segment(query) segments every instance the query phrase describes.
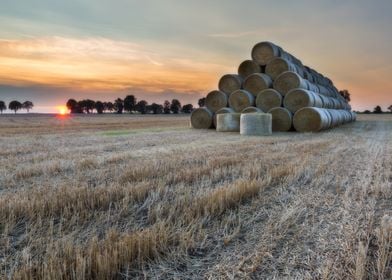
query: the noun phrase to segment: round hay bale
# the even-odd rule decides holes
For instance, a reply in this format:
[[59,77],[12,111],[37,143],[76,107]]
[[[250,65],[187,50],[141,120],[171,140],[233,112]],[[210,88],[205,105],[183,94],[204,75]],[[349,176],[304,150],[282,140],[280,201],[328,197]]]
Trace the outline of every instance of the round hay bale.
[[308,88],[308,84],[307,84],[306,80],[302,79],[297,73],[291,71],[287,71],[278,76],[274,82],[273,87],[284,96],[290,91],[290,90],[299,88],[306,89]]
[[244,79],[248,77],[250,75],[255,73],[259,73],[261,72],[261,68],[259,64],[256,62],[252,60],[245,60],[239,65],[238,70],[238,75],[242,77]]
[[246,90],[251,93],[256,97],[259,92],[266,89],[270,88],[272,85],[272,80],[268,75],[261,73],[257,73],[249,76],[244,80],[243,86],[244,90]]
[[268,111],[272,116],[272,130],[275,131],[287,131],[291,130],[292,126],[292,120],[293,116],[291,112],[287,109],[282,107],[276,107]]
[[280,107],[282,104],[282,95],[277,91],[273,89],[266,89],[258,93],[256,100],[256,107],[260,108],[263,112],[267,112],[271,109],[276,107]]
[[239,132],[240,130],[240,118],[241,114],[239,113],[224,113],[222,114],[218,114],[217,117],[217,123],[216,130],[219,132]]
[[204,108],[198,108],[194,110],[191,114],[190,120],[191,124],[191,127],[197,129],[207,129],[212,127],[213,121],[213,114],[209,109],[202,107]]
[[232,109],[236,112],[241,112],[246,108],[254,105],[255,98],[252,94],[245,90],[238,90],[234,92],[229,96],[229,104]]
[[322,100],[317,93],[312,92],[304,89],[293,89],[285,95],[283,102],[285,108],[286,108],[293,113],[294,113],[300,109],[306,107],[315,107],[322,108],[323,104]]
[[279,57],[278,57],[271,59],[266,66],[265,71],[265,73],[269,76],[274,80],[281,74],[287,71],[291,71],[296,72],[298,73],[297,68],[296,66],[287,60]]
[[257,62],[260,65],[266,65],[272,58],[280,56],[281,49],[277,46],[274,44],[270,42],[260,42],[255,45],[252,49],[251,55],[253,60]]
[[322,102],[322,108],[332,108],[332,104],[333,105],[329,97],[325,96],[320,94],[319,96]]
[[206,97],[205,104],[208,109],[213,112],[215,112],[227,106],[228,104],[228,98],[227,94],[221,91],[215,90],[208,93],[208,95]]
[[244,109],[241,113],[243,114],[248,113],[262,113],[264,112],[260,109],[256,107],[250,106],[252,107],[248,107]]
[[296,131],[303,132],[315,132],[326,129],[330,127],[330,118],[327,112],[329,110],[318,108],[310,107],[306,107],[297,111],[294,115],[293,120],[293,124]]
[[219,84],[218,86],[220,91],[222,91],[229,95],[233,92],[239,89],[241,89],[243,80],[242,79],[239,75],[231,74],[227,74],[223,76],[222,76],[220,80],[219,79]]
[[221,109],[216,112],[215,113],[213,117],[213,124],[216,129],[217,126],[217,116],[218,114],[231,113],[235,113],[235,112],[232,108],[226,107]]
[[272,133],[272,119],[271,114],[261,113],[250,113],[248,114],[241,114],[240,127],[240,134],[243,135],[254,136],[271,135]]

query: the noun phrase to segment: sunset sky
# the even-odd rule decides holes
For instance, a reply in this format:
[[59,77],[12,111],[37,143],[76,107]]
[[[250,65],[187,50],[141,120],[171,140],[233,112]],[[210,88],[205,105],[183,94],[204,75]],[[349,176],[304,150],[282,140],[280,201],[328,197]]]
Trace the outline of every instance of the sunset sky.
[[2,0],[0,13],[0,99],[8,102],[13,99],[34,101],[35,105],[34,112],[54,112],[56,107],[63,104],[71,97],[78,99],[86,98],[107,101],[133,93],[139,99],[162,102],[166,99],[178,98],[184,103],[190,102],[196,104],[198,99],[217,87],[218,80],[224,73],[236,73],[240,61],[250,58],[251,47],[257,42],[266,40],[275,42],[310,66],[331,78],[339,89],[348,89],[352,95],[352,104],[355,110],[372,109],[378,104],[385,110],[392,102],[392,16],[392,1],[335,0],[323,1],[276,1],[250,0],[246,1],[220,0],[213,1],[159,0],[134,1],[130,0]]

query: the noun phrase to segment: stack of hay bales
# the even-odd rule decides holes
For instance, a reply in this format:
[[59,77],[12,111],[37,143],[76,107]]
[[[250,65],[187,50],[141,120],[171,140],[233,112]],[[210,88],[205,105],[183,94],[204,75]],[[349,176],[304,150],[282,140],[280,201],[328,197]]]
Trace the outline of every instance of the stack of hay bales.
[[[310,67],[306,66],[297,58],[271,42],[259,42],[253,48],[251,54],[252,59],[243,61],[239,66],[237,74],[226,74],[219,79],[218,89],[207,94],[205,107],[196,109],[191,116],[191,125],[195,128],[211,128],[216,127],[218,131],[242,131],[239,126],[242,119],[239,114],[256,114],[269,113],[272,117],[272,131],[285,131],[294,130],[302,132],[324,130],[356,120],[356,116],[347,101],[341,96],[331,80]],[[257,126],[257,117],[244,117],[244,122],[249,119],[256,122],[252,125],[244,128],[249,135],[252,128]],[[220,118],[222,123],[225,118],[228,127],[217,127],[219,114],[225,114]]]

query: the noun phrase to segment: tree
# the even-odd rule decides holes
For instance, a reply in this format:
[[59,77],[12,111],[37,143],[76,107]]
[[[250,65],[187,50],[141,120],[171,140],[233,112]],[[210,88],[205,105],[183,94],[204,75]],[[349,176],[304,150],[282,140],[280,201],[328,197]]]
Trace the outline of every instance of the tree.
[[161,114],[163,111],[163,106],[159,104],[155,103],[152,103],[150,106],[150,108],[153,114]]
[[134,111],[135,109],[136,103],[136,99],[134,95],[129,95],[125,97],[124,102],[124,110],[128,112]]
[[29,112],[34,106],[33,102],[29,101],[25,101],[22,105],[22,108],[28,111],[26,112],[29,113]]
[[365,114],[370,114],[371,113],[370,110],[366,110],[362,112]]
[[14,111],[15,113],[16,114],[18,110],[22,109],[22,103],[21,103],[18,101],[15,100],[10,102],[8,107],[9,109]]
[[123,102],[124,101],[120,98],[117,98],[114,102],[114,109],[117,113],[118,114],[122,114],[123,112],[124,107]]
[[185,113],[189,114],[190,113],[193,111],[193,105],[191,104],[187,104],[182,107],[182,112]]
[[98,114],[103,114],[104,108],[104,104],[100,101],[96,101],[95,104],[95,108]]
[[200,107],[204,107],[205,105],[206,98],[204,96],[202,99],[201,97],[198,101],[199,108]]
[[392,113],[392,105],[390,105],[387,109]]
[[143,100],[142,100],[138,102],[135,107],[136,111],[140,112],[142,114],[146,114],[147,110],[147,103],[148,105],[147,101]]
[[77,113],[81,113],[81,112],[78,102],[74,99],[69,99],[66,104],[66,106],[71,113],[73,114]]
[[173,99],[170,106],[170,110],[175,114],[178,114],[181,108],[181,104],[179,100],[177,99]]
[[383,113],[381,108],[378,104],[374,109],[373,113],[378,114],[379,114]]
[[6,104],[4,101],[0,101],[0,111],[2,115],[3,113],[3,111],[7,109]]
[[167,100],[165,100],[163,106],[163,110],[164,114],[168,114],[172,113],[170,111],[170,102]]
[[348,90],[343,90],[339,91],[339,94],[348,102],[352,101],[351,100],[350,94]]
[[106,102],[102,103],[104,104],[104,111],[107,111],[112,112],[116,109],[113,107],[115,107],[113,103],[111,102]]

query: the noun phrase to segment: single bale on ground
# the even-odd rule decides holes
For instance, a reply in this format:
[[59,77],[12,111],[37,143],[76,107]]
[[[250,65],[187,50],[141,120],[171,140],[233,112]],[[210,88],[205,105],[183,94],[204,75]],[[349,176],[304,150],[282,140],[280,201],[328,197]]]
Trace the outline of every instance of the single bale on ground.
[[259,108],[251,106],[252,107],[248,107],[244,109],[241,113],[243,114],[248,113],[263,113],[263,111]]
[[213,123],[213,112],[212,112],[207,108],[202,107],[204,108],[198,108],[194,110],[191,114],[191,127],[197,129],[207,129],[212,127]]
[[245,60],[239,65],[238,70],[238,75],[244,79],[248,77],[250,75],[256,73],[261,73],[261,66],[256,62],[252,60]]
[[299,88],[306,89],[308,89],[308,82],[304,79],[300,77],[297,73],[291,71],[287,71],[278,76],[274,82],[273,87],[284,96],[291,90]]
[[288,131],[292,129],[292,121],[293,115],[288,109],[281,107],[276,107],[268,111],[272,116],[272,130],[275,131]]
[[245,135],[252,136],[252,135],[259,136],[268,135],[272,134],[272,119],[271,114],[261,113],[249,113],[245,114],[241,114],[240,127],[240,133],[241,135]]
[[294,113],[300,109],[306,107],[315,107],[322,108],[323,106],[323,102],[319,95],[316,93],[303,89],[293,89],[286,94],[283,101],[284,107],[286,108],[293,113]]
[[276,107],[280,107],[282,104],[282,95],[277,91],[273,89],[266,89],[264,90],[263,90],[257,94],[256,103],[256,107],[260,108],[263,112],[267,112],[271,109]]
[[227,106],[228,104],[228,95],[224,92],[216,90],[209,92],[208,95],[206,97],[205,104],[208,109],[213,112],[215,112]]
[[228,107],[224,107],[226,108],[223,108],[219,110],[214,114],[213,119],[213,124],[216,129],[217,126],[217,116],[218,114],[231,113],[235,113],[235,112],[232,108]]
[[217,125],[216,130],[219,132],[239,132],[240,130],[240,118],[241,114],[239,113],[224,113],[222,114],[218,114],[217,117]]
[[229,96],[229,104],[232,109],[237,112],[241,112],[246,108],[254,105],[255,99],[255,98],[252,94],[245,90],[238,90],[234,92]]
[[331,118],[328,112],[328,110],[319,108],[311,107],[306,107],[297,111],[294,115],[293,120],[293,124],[296,131],[303,132],[316,132],[322,130],[327,129],[331,127]]
[[251,93],[256,97],[259,92],[268,88],[272,87],[272,79],[267,75],[263,73],[256,73],[249,76],[245,79],[243,84],[243,88]]
[[220,91],[222,91],[227,94],[229,95],[233,92],[242,88],[242,84],[243,80],[239,75],[233,74],[227,74],[223,76],[222,76],[220,80],[219,79],[219,84],[218,86]]

